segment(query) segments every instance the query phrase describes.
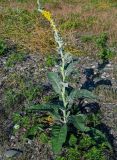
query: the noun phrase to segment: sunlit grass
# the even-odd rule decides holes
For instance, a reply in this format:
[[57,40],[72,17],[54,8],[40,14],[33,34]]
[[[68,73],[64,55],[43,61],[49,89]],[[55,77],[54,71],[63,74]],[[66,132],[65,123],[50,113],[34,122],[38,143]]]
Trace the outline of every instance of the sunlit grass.
[[[110,44],[111,43],[115,42],[117,38],[117,34],[116,25],[117,21],[116,16],[117,12],[115,7],[117,3],[115,0],[93,0],[95,1],[89,0],[72,0],[74,1],[69,0],[61,1],[63,0],[56,1],[58,0],[43,0],[43,4],[47,9],[52,11],[54,17],[56,22],[60,28],[64,38],[71,44],[73,51],[71,52],[76,52],[77,48],[77,40],[74,38],[78,35],[72,36],[70,35],[75,32],[84,35],[88,33],[92,34],[96,34],[98,35],[103,32],[108,32]],[[6,2],[5,0],[0,1],[1,6],[0,19],[0,32],[1,38],[10,39],[15,43],[20,45],[26,49],[26,48],[34,52],[49,53],[55,52],[54,48],[55,48],[54,40],[53,40],[51,31],[49,26],[47,22],[41,17],[37,13],[35,10],[36,6],[36,0],[32,1],[22,0],[15,0]],[[67,49],[70,47],[66,47]]]

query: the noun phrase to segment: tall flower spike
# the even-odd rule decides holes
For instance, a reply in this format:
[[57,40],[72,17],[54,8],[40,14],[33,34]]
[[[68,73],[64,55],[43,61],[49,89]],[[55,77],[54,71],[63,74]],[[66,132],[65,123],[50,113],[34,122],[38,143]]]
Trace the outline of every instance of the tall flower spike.
[[[52,28],[54,32],[54,36],[55,34],[56,38],[59,37],[60,39],[60,36],[58,34],[58,30],[53,20],[51,13],[49,11],[45,11],[44,8],[43,10],[40,4],[40,2],[41,1],[37,0],[38,7],[38,11],[49,21]],[[62,38],[62,37],[61,36],[61,38]],[[58,42],[57,41],[57,43],[58,43]]]
[[[50,12],[49,11],[45,11],[45,10],[40,8],[40,5],[39,0],[38,1],[38,11],[49,21],[52,28],[54,32],[54,37],[56,42],[58,46],[57,47],[57,51],[60,56],[61,56],[61,60],[60,71],[62,78],[64,84],[65,84],[65,55],[66,53],[64,51],[64,43],[62,38],[59,33],[54,21]],[[66,101],[66,97],[65,93],[66,89],[65,91],[66,86],[65,85],[62,85],[62,94],[61,92],[63,101],[65,108],[67,103]]]

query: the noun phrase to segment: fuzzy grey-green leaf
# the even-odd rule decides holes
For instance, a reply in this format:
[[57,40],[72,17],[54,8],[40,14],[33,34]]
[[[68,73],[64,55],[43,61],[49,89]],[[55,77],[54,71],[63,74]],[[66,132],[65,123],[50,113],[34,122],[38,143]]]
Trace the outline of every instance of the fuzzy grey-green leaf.
[[63,107],[59,105],[47,104],[36,104],[38,105],[34,105],[29,108],[28,111],[36,110],[39,111],[44,111],[48,112],[54,116],[55,118],[60,119],[60,117],[58,113],[58,110]]
[[68,66],[65,71],[65,75],[68,76],[73,72],[76,68],[75,68],[78,63],[77,61],[72,61],[74,62],[71,62]]
[[73,124],[75,128],[80,129],[78,130],[85,132],[83,131],[88,131],[89,129],[90,128],[86,126],[86,122],[87,118],[86,120],[86,115],[82,114],[79,114],[75,116],[74,115],[70,117],[70,123],[72,123]]
[[52,148],[54,153],[59,153],[61,149],[63,144],[65,143],[67,134],[67,125],[65,124],[62,126],[57,125],[53,126],[52,131]]
[[69,64],[69,62],[70,64],[73,59],[70,53],[65,52],[64,58],[65,62],[65,65]]
[[54,90],[55,90],[56,93],[60,94],[61,93],[62,83],[61,85],[62,81],[60,77],[59,77],[58,73],[54,72],[49,72],[48,75],[48,77],[52,85]]
[[73,89],[70,94],[68,98],[70,102],[71,101],[74,99],[78,98],[82,98],[93,99],[93,100],[97,99],[97,96],[95,95],[91,92],[87,90],[83,89]]

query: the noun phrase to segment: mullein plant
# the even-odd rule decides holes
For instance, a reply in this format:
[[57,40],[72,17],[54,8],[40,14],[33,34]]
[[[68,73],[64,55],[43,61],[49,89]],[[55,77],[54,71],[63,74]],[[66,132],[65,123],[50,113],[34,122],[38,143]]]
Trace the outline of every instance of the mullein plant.
[[54,103],[44,104],[38,104],[30,107],[31,110],[36,110],[48,112],[53,118],[54,120],[51,126],[51,139],[52,149],[54,153],[58,153],[61,151],[63,144],[65,144],[67,140],[67,137],[70,132],[74,132],[74,130],[76,130],[80,132],[86,132],[90,130],[90,129],[87,125],[87,119],[86,115],[82,114],[80,111],[79,107],[74,105],[74,101],[80,99],[96,99],[96,96],[91,93],[90,91],[72,88],[69,92],[69,87],[70,85],[68,81],[68,79],[72,74],[74,71],[76,67],[76,61],[73,60],[72,55],[69,54],[71,53],[66,53],[64,49],[64,44],[65,46],[63,39],[62,39],[52,17],[51,13],[43,9],[41,9],[39,1],[37,1],[38,5],[38,10],[49,22],[51,26],[54,33],[55,43],[56,41],[57,47],[57,51],[60,57],[61,61],[58,66],[58,68],[56,72],[49,72],[48,74],[48,78],[54,90],[59,97],[59,103],[55,104]]

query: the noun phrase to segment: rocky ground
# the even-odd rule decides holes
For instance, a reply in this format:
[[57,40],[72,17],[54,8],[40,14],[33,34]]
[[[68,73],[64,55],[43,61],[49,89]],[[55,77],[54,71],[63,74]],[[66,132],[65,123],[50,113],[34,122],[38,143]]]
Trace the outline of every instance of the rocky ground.
[[[30,99],[26,100],[21,98],[17,103],[11,103],[12,107],[7,105],[5,100],[6,96],[6,90],[10,89],[14,89],[16,91],[19,89],[22,93],[24,85],[23,82],[27,85],[29,80],[35,86],[45,85],[48,86],[47,75],[47,71],[52,69],[52,67],[47,67],[45,60],[42,55],[36,54],[27,54],[22,61],[17,63],[12,66],[8,67],[6,65],[9,55],[1,56],[0,59],[0,118],[1,116],[0,125],[0,160],[5,160],[11,157],[16,157],[13,159],[29,160],[27,159],[38,160],[52,160],[52,154],[48,146],[42,144],[36,140],[28,140],[23,144],[21,144],[19,139],[12,134],[13,123],[11,119],[13,112],[17,111],[21,111],[22,108],[27,106]],[[112,142],[115,150],[115,154],[117,155],[117,128],[116,124],[117,120],[117,79],[116,60],[113,60],[100,69],[100,66],[98,60],[93,58],[87,57],[79,57],[78,60],[77,71],[78,69],[78,78],[74,76],[74,81],[77,82],[77,87],[87,88],[87,89],[91,90],[97,94],[100,98],[100,104],[103,117],[102,120],[105,125],[108,126],[108,130],[109,134],[113,138]],[[33,103],[37,103],[41,101],[40,93],[38,93],[36,98],[34,98]],[[20,85],[18,82],[20,76]]]

